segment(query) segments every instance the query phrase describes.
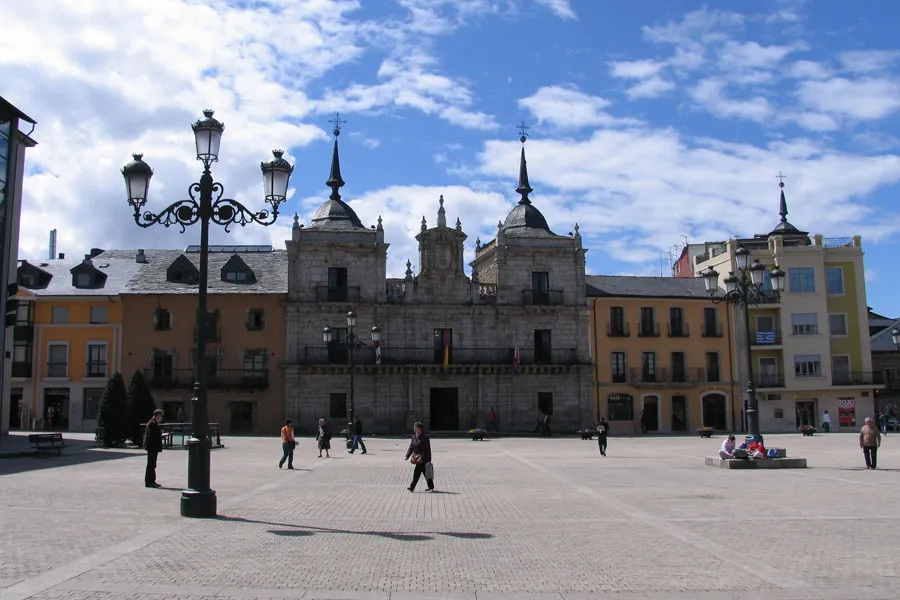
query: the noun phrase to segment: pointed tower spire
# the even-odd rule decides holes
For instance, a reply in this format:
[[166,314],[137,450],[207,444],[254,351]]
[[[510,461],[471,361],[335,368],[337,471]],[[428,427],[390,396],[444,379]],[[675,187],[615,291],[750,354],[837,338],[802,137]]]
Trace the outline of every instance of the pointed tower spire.
[[444,207],[444,200],[443,195],[440,195],[439,202],[439,209],[437,215],[438,223],[438,227],[446,227],[446,215]]
[[336,119],[328,121],[334,124],[333,133],[335,137],[333,150],[333,154],[330,175],[326,185],[332,189],[330,200],[340,200],[339,188],[344,186],[345,183],[341,176],[338,145],[338,137],[341,132],[341,125],[347,121],[340,119],[340,114],[336,112]]
[[528,127],[524,122],[519,125],[520,131],[520,141],[522,145],[520,161],[519,179],[518,186],[516,190],[521,196],[519,204],[532,204],[527,195],[533,191],[529,184],[524,147],[528,135],[527,132]]
[[781,217],[781,223],[787,223],[787,218],[788,212],[784,190],[783,175],[779,174],[778,178],[783,179],[779,182],[780,194],[780,208],[779,213]]
[[779,180],[780,195],[779,206],[780,222],[769,235],[806,235],[807,232],[799,230],[787,220],[788,212],[787,204],[784,189],[784,184],[783,179],[787,177],[780,173],[776,176]]

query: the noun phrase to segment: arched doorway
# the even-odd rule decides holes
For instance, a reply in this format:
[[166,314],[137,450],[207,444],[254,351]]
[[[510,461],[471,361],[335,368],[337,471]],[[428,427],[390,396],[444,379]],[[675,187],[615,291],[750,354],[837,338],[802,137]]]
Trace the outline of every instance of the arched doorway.
[[726,398],[723,394],[717,393],[711,393],[706,395],[702,399],[702,408],[703,426],[708,427],[712,427],[713,429],[723,431],[727,429],[727,406]]
[[641,422],[642,432],[655,432],[659,431],[659,415],[660,407],[659,396],[655,395],[646,395],[642,397],[642,411],[640,416]]

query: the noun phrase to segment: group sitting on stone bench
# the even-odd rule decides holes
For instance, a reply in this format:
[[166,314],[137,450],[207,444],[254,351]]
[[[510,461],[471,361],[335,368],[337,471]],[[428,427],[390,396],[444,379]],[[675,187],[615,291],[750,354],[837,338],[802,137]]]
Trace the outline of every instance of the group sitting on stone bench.
[[761,439],[754,437],[749,445],[745,443],[739,448],[735,448],[735,437],[730,434],[723,443],[718,456],[723,459],[765,459],[767,456],[767,451]]

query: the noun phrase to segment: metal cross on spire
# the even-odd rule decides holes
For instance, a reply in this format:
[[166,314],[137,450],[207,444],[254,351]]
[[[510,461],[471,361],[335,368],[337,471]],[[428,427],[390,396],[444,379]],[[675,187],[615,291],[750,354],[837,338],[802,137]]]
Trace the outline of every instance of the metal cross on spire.
[[524,120],[518,125],[520,136],[520,142],[525,143],[526,140],[529,134],[527,132],[530,127],[525,124]]
[[336,137],[340,135],[341,131],[341,125],[348,121],[340,119],[340,113],[337,111],[335,119],[328,121],[334,124],[333,132]]
[[776,176],[779,180],[779,187],[783,188],[784,186],[783,180],[787,177],[780,172]]

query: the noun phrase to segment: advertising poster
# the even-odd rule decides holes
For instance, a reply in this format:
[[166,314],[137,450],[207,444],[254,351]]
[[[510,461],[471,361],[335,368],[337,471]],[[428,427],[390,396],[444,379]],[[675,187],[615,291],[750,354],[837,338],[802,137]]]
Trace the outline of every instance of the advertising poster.
[[838,407],[839,425],[842,427],[853,427],[856,425],[855,398],[839,398],[838,403]]

